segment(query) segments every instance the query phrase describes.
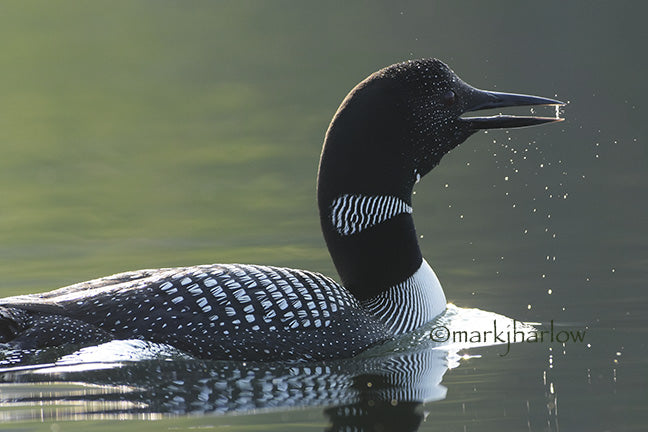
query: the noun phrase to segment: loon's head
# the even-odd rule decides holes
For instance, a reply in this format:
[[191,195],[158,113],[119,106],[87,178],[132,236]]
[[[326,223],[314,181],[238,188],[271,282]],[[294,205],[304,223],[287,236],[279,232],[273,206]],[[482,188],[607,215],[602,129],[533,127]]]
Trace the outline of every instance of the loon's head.
[[[354,88],[342,102],[327,131],[320,167],[320,177],[325,163],[334,162],[333,173],[337,181],[328,178],[327,185],[343,181],[348,187],[358,189],[349,192],[393,194],[409,203],[412,188],[416,181],[433,169],[445,154],[481,129],[522,127],[564,120],[556,117],[510,116],[502,115],[487,117],[462,117],[467,112],[492,108],[528,105],[563,105],[560,101],[534,96],[479,90],[462,81],[447,65],[436,59],[419,59],[391,65],[372,74]],[[327,188],[320,178],[319,187]]]
[[483,109],[527,105],[563,105],[559,101],[539,97],[479,90],[462,81],[447,65],[437,59],[423,59],[399,63],[375,72],[351,90],[338,109],[327,131],[320,161],[318,181],[318,202],[323,233],[333,260],[344,284],[361,300],[373,297],[382,290],[402,282],[422,266],[422,259],[411,213],[412,191],[415,183],[434,168],[445,154],[480,129],[522,127],[563,120],[559,118],[522,116],[465,117],[465,113]]

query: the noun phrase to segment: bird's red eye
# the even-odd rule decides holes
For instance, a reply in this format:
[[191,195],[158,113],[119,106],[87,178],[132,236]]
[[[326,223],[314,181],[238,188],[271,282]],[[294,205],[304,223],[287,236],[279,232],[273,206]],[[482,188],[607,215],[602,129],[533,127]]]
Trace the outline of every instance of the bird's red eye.
[[454,92],[450,90],[444,94],[443,97],[443,101],[446,106],[450,106],[454,104],[456,100],[456,96]]

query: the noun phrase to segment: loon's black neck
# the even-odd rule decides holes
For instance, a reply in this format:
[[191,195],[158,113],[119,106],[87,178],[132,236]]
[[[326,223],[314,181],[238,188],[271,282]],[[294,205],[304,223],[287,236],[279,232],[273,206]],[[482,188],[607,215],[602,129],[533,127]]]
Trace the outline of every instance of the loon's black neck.
[[412,217],[412,190],[415,183],[435,167],[446,153],[481,129],[521,127],[563,120],[559,118],[502,115],[486,117],[462,117],[466,112],[499,107],[534,105],[562,105],[560,101],[526,95],[483,91],[466,84],[446,65],[436,59],[422,59],[392,65],[373,74],[356,86],[342,102],[327,131],[320,161],[318,184],[318,201],[322,230],[331,255],[344,284],[366,307],[396,332],[416,324],[432,318],[445,308],[445,296],[436,276],[421,255]]
[[407,146],[395,145],[408,136],[409,116],[400,99],[401,91],[385,89],[398,84],[387,80],[373,80],[362,83],[349,94],[338,110],[327,132],[320,162],[318,181],[318,201],[322,230],[331,255],[344,285],[361,301],[372,298],[412,276],[421,267],[422,258],[411,213],[412,190],[417,178],[413,155],[408,154]]

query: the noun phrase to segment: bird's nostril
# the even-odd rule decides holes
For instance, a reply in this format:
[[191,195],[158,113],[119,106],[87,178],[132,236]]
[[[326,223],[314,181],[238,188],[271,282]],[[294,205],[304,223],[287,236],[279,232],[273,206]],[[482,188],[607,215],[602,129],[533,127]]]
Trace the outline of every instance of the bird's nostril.
[[456,96],[454,92],[451,90],[450,90],[444,94],[443,99],[445,105],[448,106],[452,105],[454,104],[456,100]]

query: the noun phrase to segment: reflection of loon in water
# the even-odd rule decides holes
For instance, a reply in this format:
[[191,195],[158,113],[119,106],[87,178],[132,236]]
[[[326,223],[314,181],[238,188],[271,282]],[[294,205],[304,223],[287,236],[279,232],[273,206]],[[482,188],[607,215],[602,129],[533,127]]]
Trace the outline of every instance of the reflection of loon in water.
[[[440,383],[447,368],[446,351],[433,349],[405,353],[308,363],[180,360],[172,361],[150,360],[121,364],[92,365],[98,369],[86,370],[88,363],[66,367],[64,363],[41,370],[6,372],[0,375],[4,380],[23,383],[20,392],[12,395],[12,388],[3,389],[0,399],[5,411],[0,418],[7,420],[25,419],[25,406],[37,406],[32,418],[40,419],[44,410],[47,415],[62,421],[72,416],[76,419],[92,419],[95,412],[105,418],[141,418],[147,414],[212,414],[243,413],[313,407],[322,407],[332,426],[331,430],[402,431],[417,430],[422,418],[421,403],[445,398],[446,389]],[[91,383],[82,389],[61,385],[45,391],[37,384],[43,380],[65,383]],[[106,343],[125,345],[124,340]],[[143,341],[130,341],[135,344],[148,344]],[[99,352],[109,348],[100,346]]]
[[137,339],[167,344],[200,358],[248,360],[313,360],[345,358],[417,328],[446,310],[446,299],[436,275],[421,255],[412,217],[412,190],[415,183],[439,163],[442,156],[480,129],[528,126],[561,120],[556,118],[502,116],[461,118],[466,111],[522,105],[557,105],[559,101],[531,96],[481,91],[462,82],[444,63],[433,59],[403,62],[378,71],[356,86],[342,103],[329,126],[321,157],[318,181],[318,202],[323,233],[344,287],[320,274],[294,269],[235,264],[134,271],[74,285],[47,293],[0,299],[0,341],[22,349],[68,344],[91,345],[117,339]]
[[[84,348],[53,363],[0,369],[0,382],[12,382],[12,387],[1,387],[0,402],[4,408],[1,420],[25,419],[25,406],[34,406],[33,418],[41,420],[44,412],[55,419],[92,419],[95,414],[105,418],[144,418],[161,414],[243,413],[272,411],[293,408],[322,407],[333,431],[416,431],[424,417],[423,404],[446,398],[446,389],[441,383],[445,371],[458,365],[461,357],[456,354],[460,349],[476,347],[474,343],[448,345],[434,342],[430,332],[439,327],[481,329],[491,328],[495,319],[499,328],[511,330],[512,320],[493,313],[449,305],[447,311],[431,322],[404,336],[369,350],[354,358],[303,363],[275,362],[207,361],[190,358],[169,347],[138,340],[110,342],[96,346]],[[41,382],[53,382],[64,384],[43,388]],[[74,383],[93,383],[80,388],[70,386]]]

